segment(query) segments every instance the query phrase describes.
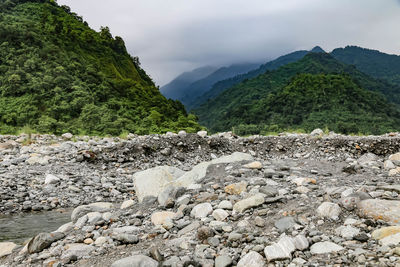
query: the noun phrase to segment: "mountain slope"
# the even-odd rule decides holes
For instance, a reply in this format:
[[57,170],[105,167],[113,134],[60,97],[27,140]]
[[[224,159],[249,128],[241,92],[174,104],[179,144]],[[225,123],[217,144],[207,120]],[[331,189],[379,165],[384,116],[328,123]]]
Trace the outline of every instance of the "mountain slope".
[[113,38],[108,28],[102,28],[99,33],[89,28],[87,23],[65,6],[61,7],[51,0],[21,1],[1,1],[0,31],[0,132],[11,133],[22,127],[27,125],[40,132],[58,133],[67,132],[86,134],[108,134],[117,135],[123,132],[148,133],[186,128],[193,131],[199,128],[193,116],[188,117],[182,104],[165,98],[160,93],[150,78],[140,66],[138,58],[133,58],[127,53],[123,40],[119,37]]
[[195,109],[208,100],[216,97],[225,90],[245,80],[251,79],[266,72],[267,71],[276,69],[284,65],[297,61],[302,58],[307,54],[311,52],[316,53],[326,53],[323,49],[318,46],[309,51],[305,50],[296,51],[286,55],[280,57],[272,61],[266,63],[262,65],[258,68],[250,71],[247,73],[238,75],[231,78],[219,81],[213,85],[211,89],[200,96],[196,99],[190,107],[191,109]]
[[400,86],[400,56],[386,54],[376,50],[367,49],[355,46],[348,46],[344,48],[339,48],[332,51],[331,54],[333,56],[337,59],[347,64],[355,65],[359,70],[371,76],[379,79],[383,79],[389,82]]
[[206,66],[199,68],[195,69],[189,72],[184,72],[169,83],[160,88],[161,93],[167,98],[178,99],[181,94],[182,90],[188,88],[192,83],[202,79],[214,72],[219,68],[216,67]]
[[[345,133],[363,131],[363,133],[380,133],[400,128],[400,124],[397,124],[398,108],[388,102],[381,93],[392,92],[396,99],[400,99],[396,89],[385,83],[374,79],[369,76],[358,71],[355,67],[347,65],[336,60],[332,56],[322,53],[310,53],[297,62],[285,65],[276,70],[267,72],[252,79],[243,82],[225,91],[217,97],[207,102],[194,111],[199,116],[200,122],[213,131],[222,131],[231,130],[233,126],[240,134],[257,133],[264,131],[277,131],[292,128],[304,128],[308,130],[318,127],[322,128],[326,126],[333,130]],[[346,101],[342,111],[339,107],[334,109],[326,107],[326,103],[340,103]],[[351,105],[362,109],[355,109],[360,116],[352,117]],[[316,98],[312,95],[302,93],[308,88],[314,89]],[[375,125],[371,122],[378,122],[383,118],[387,119],[389,124],[381,123]],[[282,93],[289,94],[290,98],[285,102]],[[302,110],[303,105],[307,106],[308,101],[312,106]],[[361,98],[355,96],[351,93],[360,94]],[[324,88],[331,93],[325,95]],[[316,119],[322,116],[323,113],[327,118]],[[316,76],[301,76],[300,74],[314,75]],[[372,113],[375,108],[377,114]],[[336,96],[334,92],[341,93]],[[299,83],[303,86],[298,88]],[[338,127],[340,121],[342,126]],[[287,112],[280,112],[287,109]]]
[[199,96],[210,89],[215,82],[231,77],[241,73],[244,73],[259,66],[259,64],[237,64],[226,67],[219,68],[210,74],[203,78],[195,81],[190,84],[184,88],[179,89],[173,88],[168,89],[174,92],[175,98],[172,98],[182,102],[186,107],[190,109],[192,102]]

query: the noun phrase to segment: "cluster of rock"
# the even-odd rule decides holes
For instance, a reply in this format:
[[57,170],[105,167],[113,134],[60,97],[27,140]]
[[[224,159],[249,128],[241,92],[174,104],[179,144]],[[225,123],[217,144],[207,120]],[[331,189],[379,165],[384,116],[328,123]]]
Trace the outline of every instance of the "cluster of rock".
[[[0,188],[12,198],[0,198],[3,211],[39,210],[34,205],[41,203],[43,210],[64,206],[75,206],[69,222],[53,232],[39,234],[22,246],[9,242],[0,243],[0,266],[111,266],[115,267],[130,266],[240,266],[323,266],[327,265],[348,266],[400,266],[400,173],[394,172],[400,167],[399,136],[367,137],[338,137],[302,136],[236,138],[228,133],[224,136],[188,135],[181,133],[177,135],[138,137],[129,140],[67,141],[52,144],[48,140],[25,146],[14,140],[12,146],[2,150],[3,163],[0,169],[2,185],[13,185]],[[47,163],[37,162],[31,165],[28,161],[37,151],[41,151],[39,158],[49,157]],[[16,194],[23,192],[23,201],[31,201],[31,209],[25,209]],[[57,205],[48,200],[53,194],[58,200]],[[280,148],[270,144],[271,140],[288,148]],[[7,176],[18,172],[14,182]],[[29,178],[22,178],[22,171],[27,171]],[[138,147],[138,139],[146,140]],[[144,157],[136,157],[136,153],[144,153]]]

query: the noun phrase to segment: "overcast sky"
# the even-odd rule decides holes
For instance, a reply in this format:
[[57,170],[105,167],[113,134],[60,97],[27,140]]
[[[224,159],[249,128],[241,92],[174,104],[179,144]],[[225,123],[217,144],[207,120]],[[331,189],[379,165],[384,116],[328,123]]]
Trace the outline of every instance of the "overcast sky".
[[58,4],[65,4],[81,16],[96,30],[103,26],[109,26],[113,35],[122,36],[129,51],[133,56],[139,56],[143,67],[158,85],[163,85],[182,72],[206,65],[223,65],[242,62],[263,62],[292,51],[302,49],[309,49],[318,44],[327,51],[348,45],[358,45],[363,47],[377,49],[387,53],[400,54],[400,36],[398,32],[400,24],[400,0],[111,0],[58,0]]

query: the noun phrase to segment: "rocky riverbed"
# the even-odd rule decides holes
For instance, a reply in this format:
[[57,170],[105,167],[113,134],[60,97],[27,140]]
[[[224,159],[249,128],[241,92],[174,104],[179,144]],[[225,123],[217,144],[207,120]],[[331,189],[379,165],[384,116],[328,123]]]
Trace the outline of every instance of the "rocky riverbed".
[[[4,216],[24,216],[39,212],[59,212],[72,207],[71,221],[55,231],[46,228],[23,245],[7,242],[0,243],[0,266],[257,266],[400,266],[400,134],[394,133],[381,136],[355,137],[333,134],[325,135],[320,131],[315,131],[310,135],[292,134],[270,137],[256,136],[241,138],[228,133],[210,136],[204,132],[143,136],[129,135],[126,139],[114,138],[75,137],[67,133],[61,137],[45,135],[0,136],[0,213]],[[8,229],[0,224],[1,231]]]

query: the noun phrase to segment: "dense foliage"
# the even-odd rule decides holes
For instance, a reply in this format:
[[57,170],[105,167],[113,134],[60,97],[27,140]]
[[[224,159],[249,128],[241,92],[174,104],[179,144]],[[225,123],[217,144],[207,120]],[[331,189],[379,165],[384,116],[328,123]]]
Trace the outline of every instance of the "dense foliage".
[[268,71],[277,69],[282,66],[291,63],[298,61],[306,55],[311,52],[316,53],[324,53],[324,50],[317,46],[310,51],[302,50],[293,52],[289,54],[279,57],[260,66],[256,69],[250,71],[246,73],[237,75],[228,79],[218,81],[207,91],[202,95],[197,98],[190,107],[191,109],[195,109],[208,100],[216,97],[220,94],[227,89],[236,85],[243,81],[254,78]]
[[373,77],[386,80],[387,81],[394,84],[400,85],[400,56],[396,55],[392,55],[386,54],[376,50],[367,49],[359,47],[353,46],[348,46],[344,48],[339,48],[332,51],[331,54],[333,56],[337,59],[345,63],[354,65],[361,71]]
[[352,133],[377,134],[400,129],[400,115],[398,107],[394,104],[389,103],[381,93],[389,94],[398,102],[400,90],[386,83],[372,78],[360,72],[353,66],[346,65],[336,60],[330,55],[322,53],[310,53],[300,60],[241,83],[227,90],[214,99],[210,100],[195,111],[202,123],[213,131],[224,131],[234,129],[237,134],[252,134],[293,129],[303,129],[309,131],[315,128],[326,128],[343,133]]
[[120,37],[113,37],[106,26],[99,32],[90,29],[86,23],[66,6],[59,7],[54,1],[48,0],[25,1],[21,0],[0,1],[0,133],[12,133],[24,126],[28,125],[38,132],[55,133],[70,132],[78,134],[105,134],[118,135],[124,132],[130,132],[142,134],[184,129],[194,132],[200,128],[194,115],[187,115],[183,105],[179,102],[166,99],[141,67],[138,58],[132,57],[127,53],[124,42]]

